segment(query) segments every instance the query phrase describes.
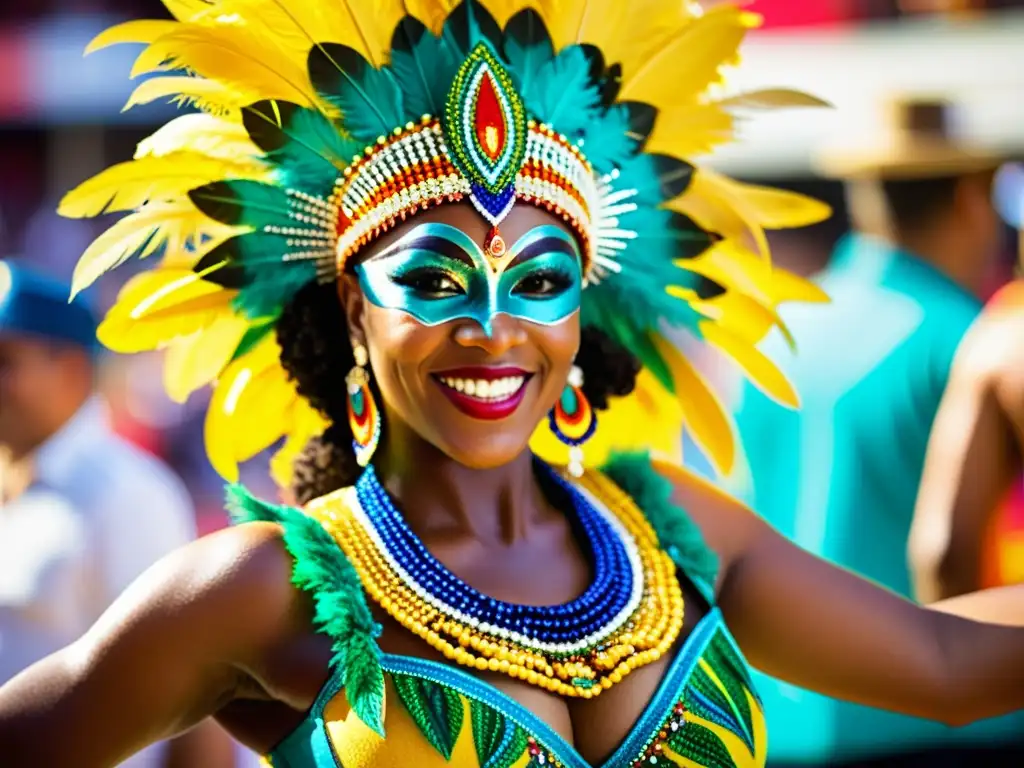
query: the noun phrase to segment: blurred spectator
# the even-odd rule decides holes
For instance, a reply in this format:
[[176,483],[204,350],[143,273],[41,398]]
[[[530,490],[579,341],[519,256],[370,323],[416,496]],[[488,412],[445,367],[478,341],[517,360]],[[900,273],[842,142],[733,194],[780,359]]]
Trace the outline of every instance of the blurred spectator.
[[[1001,557],[1015,542],[1018,559],[1024,535],[1020,525],[1007,525],[997,514],[1012,515],[1016,510],[1001,507],[1024,470],[1024,321],[1024,281],[1019,280],[1008,285],[992,299],[958,351],[931,437],[912,533],[910,552],[917,596],[929,602],[966,593],[988,584],[983,557]],[[1000,171],[995,194],[1005,217],[1017,227],[1024,225],[1024,168],[1013,164]],[[993,548],[987,540],[995,526],[1010,540]],[[1000,581],[1022,576],[1018,563],[1015,576],[1008,567],[997,570],[993,576]]]
[[[0,261],[0,453],[0,660],[0,684],[39,659],[78,639],[137,576],[161,557],[194,538],[194,517],[183,486],[163,465],[114,435],[107,425],[105,405],[95,393],[97,345],[95,317],[82,301],[67,302],[69,287],[10,261]],[[159,744],[130,760],[129,766],[201,765],[212,768],[231,765],[230,742],[208,727],[198,729],[173,749],[189,751],[188,761],[167,762],[175,751]],[[226,750],[227,760],[214,756],[213,750]],[[201,739],[204,751],[198,754],[193,747]]]
[[[786,370],[803,399],[800,412],[787,411],[747,385],[736,417],[747,453],[750,486],[744,495],[756,510],[798,544],[909,597],[911,592],[906,546],[930,431],[958,344],[980,310],[979,291],[1000,244],[1002,226],[991,202],[990,189],[997,158],[956,143],[949,134],[949,107],[940,101],[912,100],[895,104],[892,125],[879,147],[860,152],[848,150],[827,158],[826,170],[846,179],[854,232],[839,243],[829,267],[816,278],[833,300],[828,307],[784,307],[782,313],[801,352],[795,358],[776,336],[763,349]],[[762,676],[760,681],[777,763],[853,765],[942,765],[955,745],[976,747],[985,759],[1006,760],[1007,755],[985,753],[981,743],[997,747],[1020,734],[1021,719],[994,721],[959,730],[835,701]]]

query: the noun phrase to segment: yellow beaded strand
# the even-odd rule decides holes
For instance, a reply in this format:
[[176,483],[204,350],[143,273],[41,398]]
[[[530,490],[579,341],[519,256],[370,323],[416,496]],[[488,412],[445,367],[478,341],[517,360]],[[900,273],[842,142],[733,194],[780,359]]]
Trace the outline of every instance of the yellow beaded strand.
[[684,610],[683,598],[673,561],[660,549],[654,531],[632,499],[601,474],[588,471],[578,483],[613,514],[636,544],[643,570],[644,586],[640,605],[624,625],[594,647],[560,658],[477,629],[446,615],[414,593],[394,571],[351,509],[358,501],[350,488],[311,503],[306,511],[324,526],[348,557],[370,597],[398,623],[460,666],[504,674],[563,696],[591,698],[619,682],[632,671],[658,659],[670,649],[682,629]]

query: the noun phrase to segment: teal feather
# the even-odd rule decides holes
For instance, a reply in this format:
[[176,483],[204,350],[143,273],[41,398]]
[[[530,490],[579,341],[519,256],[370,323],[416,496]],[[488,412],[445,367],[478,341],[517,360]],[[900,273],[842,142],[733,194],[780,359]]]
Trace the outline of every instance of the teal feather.
[[581,46],[574,45],[566,48],[539,68],[530,99],[526,101],[527,108],[540,120],[566,136],[573,138],[585,135],[589,122],[600,117],[600,91],[591,76],[591,63]]
[[376,642],[382,627],[374,621],[357,574],[336,543],[317,521],[295,508],[270,504],[257,499],[237,483],[227,488],[227,508],[236,524],[258,521],[278,523],[283,529],[283,542],[295,561],[292,578],[293,584],[312,595],[315,607],[314,620],[319,630],[332,639],[334,656],[331,664],[341,675],[347,698],[357,716],[368,726],[383,737],[384,680],[380,650]]
[[620,176],[615,185],[620,189],[630,188],[638,190],[634,202],[647,206],[655,207],[673,199],[685,192],[691,182],[694,170],[693,166],[685,161],[665,155],[649,154],[638,154],[626,160],[619,165]]
[[446,38],[433,35],[420,21],[408,15],[399,24],[393,36],[390,69],[403,95],[406,121],[416,121],[424,115],[439,117],[443,114],[446,97],[457,72],[461,57]]
[[531,7],[519,12],[509,20],[505,27],[503,41],[503,51],[511,72],[517,83],[519,92],[525,103],[529,104],[535,87],[541,75],[543,68],[551,62],[555,55],[553,43],[544,24],[542,17]]
[[630,134],[630,116],[628,108],[623,104],[616,104],[599,116],[592,119],[584,126],[583,133],[584,144],[582,149],[588,159],[599,174],[607,173],[629,162],[637,149],[638,143]]
[[362,151],[363,145],[344,136],[322,112],[282,101],[262,101],[249,106],[243,112],[243,123],[252,140],[265,154],[266,159],[277,169],[281,185],[326,197],[332,192],[335,181],[354,156]]
[[691,580],[712,588],[718,575],[719,557],[707,544],[701,530],[687,513],[673,501],[674,484],[656,470],[647,452],[614,453],[602,470],[608,477],[627,493],[644,513],[655,532],[661,546],[674,562]]
[[344,129],[351,137],[364,145],[372,144],[378,137],[390,135],[395,128],[407,122],[402,104],[402,94],[394,75],[387,69],[377,69],[357,51],[345,45],[324,43],[313,48],[309,54],[307,65],[311,82],[320,96],[342,112]]

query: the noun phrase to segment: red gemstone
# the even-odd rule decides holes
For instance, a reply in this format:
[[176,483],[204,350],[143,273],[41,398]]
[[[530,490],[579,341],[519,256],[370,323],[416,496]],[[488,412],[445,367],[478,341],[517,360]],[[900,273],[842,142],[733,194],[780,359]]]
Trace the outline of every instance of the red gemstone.
[[487,156],[493,161],[500,157],[505,146],[506,136],[506,129],[504,116],[499,98],[492,79],[489,72],[484,72],[479,83],[476,101],[476,113],[474,117],[474,125],[479,145]]

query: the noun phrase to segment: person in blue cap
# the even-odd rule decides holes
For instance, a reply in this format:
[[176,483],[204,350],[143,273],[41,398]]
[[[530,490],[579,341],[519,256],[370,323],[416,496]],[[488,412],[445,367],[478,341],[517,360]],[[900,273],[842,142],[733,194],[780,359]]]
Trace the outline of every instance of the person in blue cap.
[[[188,495],[178,478],[157,460],[116,435],[107,423],[105,404],[95,390],[99,350],[95,315],[81,298],[68,302],[70,287],[11,260],[0,260],[0,659],[0,685],[36,661],[80,637],[135,578],[157,560],[195,538],[194,515]],[[230,764],[230,742],[212,735],[209,730],[191,735],[171,748],[161,743],[126,762],[130,768],[168,768],[174,765],[201,765],[216,768]],[[228,759],[215,757],[226,748]]]
[[[825,307],[783,309],[782,315],[800,351],[795,357],[778,336],[767,341],[761,349],[784,369],[801,396],[801,409],[789,412],[750,386],[744,386],[735,414],[747,460],[747,474],[734,488],[753,509],[798,545],[909,598],[913,593],[907,550],[929,435],[959,344],[983,308],[977,294],[996,256],[1004,230],[992,203],[992,181],[1001,158],[953,138],[951,106],[941,99],[910,97],[892,104],[892,126],[876,146],[821,157],[824,172],[845,181],[855,231],[840,241],[827,268],[814,279],[833,300]],[[1019,715],[957,729],[828,698],[763,675],[759,677],[775,764],[849,766],[960,765],[965,759],[990,764],[1024,764],[1024,750],[1016,744],[1024,730],[1024,719]]]

